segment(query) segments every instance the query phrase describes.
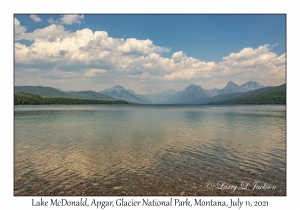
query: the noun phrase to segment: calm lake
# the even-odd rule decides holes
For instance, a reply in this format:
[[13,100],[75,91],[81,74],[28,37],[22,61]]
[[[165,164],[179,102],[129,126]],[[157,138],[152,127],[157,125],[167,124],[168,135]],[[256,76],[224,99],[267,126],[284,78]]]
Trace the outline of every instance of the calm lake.
[[14,195],[136,195],[271,195],[286,195],[286,106],[268,105],[213,106],[197,105],[80,105],[52,106],[15,106],[14,117]]

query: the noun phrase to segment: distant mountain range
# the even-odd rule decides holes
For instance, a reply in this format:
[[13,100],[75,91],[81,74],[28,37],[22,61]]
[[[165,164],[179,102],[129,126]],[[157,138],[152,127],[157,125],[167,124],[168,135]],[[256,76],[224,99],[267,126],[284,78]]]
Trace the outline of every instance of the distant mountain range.
[[64,92],[57,89],[56,88],[39,86],[15,86],[14,88],[14,92],[16,93],[18,92],[34,94],[47,98],[59,98],[57,97],[66,98],[73,98],[86,99],[105,100],[116,100],[118,99],[105,95],[104,95],[94,91],[78,91]]
[[51,98],[57,97],[102,100],[108,100],[112,101],[117,100],[124,100],[130,102],[144,104],[260,104],[258,103],[265,104],[271,103],[280,104],[285,104],[286,98],[286,86],[285,84],[275,87],[266,87],[256,82],[250,81],[240,86],[231,81],[222,89],[215,88],[206,90],[200,86],[192,84],[181,91],[177,92],[173,90],[169,89],[159,93],[144,96],[136,93],[133,90],[127,89],[120,85],[116,85],[111,88],[103,90],[99,92],[89,90],[87,91],[71,91],[65,92],[51,87],[33,86],[15,86],[15,93],[20,92],[34,94],[38,95],[42,97]]
[[184,90],[177,93],[167,101],[166,102],[166,103],[171,104],[206,104],[208,100],[210,102],[209,98],[218,96],[219,95],[241,92],[247,92],[247,91],[259,89],[264,87],[264,86],[256,82],[254,82],[250,81],[240,86],[231,81],[227,83],[227,85],[222,89],[218,89],[216,88],[208,90],[204,89],[200,86],[194,85],[193,84],[189,86]]
[[211,101],[207,103],[210,104],[286,104],[286,84],[284,84],[279,86],[273,87],[267,87],[249,91],[241,93],[233,93],[215,97],[211,98]]
[[127,89],[120,85],[116,85],[111,88],[100,91],[100,93],[105,95],[113,97],[121,100],[125,100],[130,102],[143,103],[151,103],[151,101],[149,99],[142,95],[136,94],[133,90]]
[[245,92],[247,91],[254,90],[265,87],[265,86],[262,85],[256,82],[250,81],[240,86],[231,81],[229,82],[228,82],[226,86],[222,89],[218,91],[218,94],[225,94],[237,92]]
[[20,92],[34,94],[38,95],[42,97],[70,97],[70,95],[66,93],[56,89],[56,88],[49,87],[37,86],[15,86],[14,88],[14,92]]

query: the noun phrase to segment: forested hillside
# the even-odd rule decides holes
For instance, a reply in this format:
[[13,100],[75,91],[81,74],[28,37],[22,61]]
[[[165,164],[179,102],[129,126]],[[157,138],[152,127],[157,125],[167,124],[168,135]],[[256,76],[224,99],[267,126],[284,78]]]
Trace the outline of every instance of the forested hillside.
[[114,101],[102,100],[83,99],[69,98],[63,98],[59,97],[53,98],[44,98],[40,96],[35,94],[25,93],[19,92],[21,93],[15,93],[14,96],[14,105],[55,105],[53,104],[62,105],[69,105],[90,104],[128,104],[128,102],[119,100]]

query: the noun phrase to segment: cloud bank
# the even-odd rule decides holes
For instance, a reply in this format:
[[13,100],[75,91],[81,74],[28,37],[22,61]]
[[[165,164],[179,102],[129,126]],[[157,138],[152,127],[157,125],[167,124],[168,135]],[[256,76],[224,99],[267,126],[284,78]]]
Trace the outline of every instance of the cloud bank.
[[[30,85],[34,81],[38,81],[39,85],[67,87],[67,83],[73,89],[94,89],[98,91],[116,84],[122,84],[129,88],[134,89],[138,92],[154,92],[166,88],[181,89],[192,83],[200,85],[205,88],[222,87],[230,80],[240,84],[249,80],[254,80],[265,85],[279,85],[285,82],[285,70],[286,54],[278,55],[271,51],[273,46],[266,44],[256,48],[246,47],[238,52],[234,52],[224,57],[220,63],[202,61],[189,56],[181,50],[163,58],[162,53],[170,53],[171,48],[155,45],[151,39],[139,40],[135,38],[113,38],[105,31],[93,31],[87,28],[73,32],[66,29],[63,25],[74,24],[80,24],[84,17],[79,15],[63,15],[58,21],[50,20],[51,25],[27,33],[25,28],[15,17],[15,77],[16,85],[21,84]],[[30,45],[21,44],[23,40],[32,41]]]

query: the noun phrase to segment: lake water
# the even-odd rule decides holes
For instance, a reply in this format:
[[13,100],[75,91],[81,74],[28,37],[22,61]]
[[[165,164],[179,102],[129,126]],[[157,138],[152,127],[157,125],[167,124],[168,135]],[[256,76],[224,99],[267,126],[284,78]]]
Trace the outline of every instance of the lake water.
[[181,105],[176,106],[118,105],[102,105],[60,106],[53,105],[49,106],[15,106],[14,121],[14,195],[134,195],[279,195],[286,195],[286,106],[253,105],[229,106]]

